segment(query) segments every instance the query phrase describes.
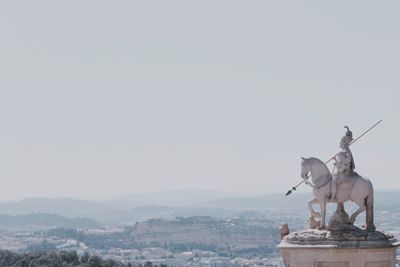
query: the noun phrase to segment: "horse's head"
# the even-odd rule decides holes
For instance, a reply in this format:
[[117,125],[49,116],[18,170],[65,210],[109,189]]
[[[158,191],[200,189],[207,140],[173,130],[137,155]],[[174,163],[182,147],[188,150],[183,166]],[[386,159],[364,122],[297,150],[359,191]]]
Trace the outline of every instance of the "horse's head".
[[311,171],[311,165],[309,163],[309,159],[308,159],[301,157],[302,160],[301,165],[301,177],[304,179],[308,178],[308,175]]
[[338,171],[338,173],[342,173],[345,171],[350,169],[351,160],[351,156],[349,153],[343,152],[339,152],[335,157],[335,164]]

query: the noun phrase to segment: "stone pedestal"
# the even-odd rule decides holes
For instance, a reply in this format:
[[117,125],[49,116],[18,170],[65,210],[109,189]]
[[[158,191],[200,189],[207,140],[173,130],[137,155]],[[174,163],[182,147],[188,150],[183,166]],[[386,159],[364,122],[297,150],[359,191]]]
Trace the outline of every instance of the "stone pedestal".
[[284,263],[286,267],[395,267],[396,248],[400,245],[394,237],[377,231],[372,232],[368,232],[361,230],[357,232],[332,232],[324,230],[310,230],[294,232],[285,237],[278,246],[281,251]]

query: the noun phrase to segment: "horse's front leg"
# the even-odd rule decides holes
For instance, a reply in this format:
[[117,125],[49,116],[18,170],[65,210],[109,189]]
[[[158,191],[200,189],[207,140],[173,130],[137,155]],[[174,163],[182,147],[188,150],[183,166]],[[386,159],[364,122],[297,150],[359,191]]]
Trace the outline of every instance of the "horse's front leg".
[[311,200],[308,203],[308,207],[310,212],[310,216],[317,217],[321,217],[321,214],[317,212],[313,209],[312,205],[317,204],[318,204],[317,198],[316,200],[315,198]]
[[324,201],[319,203],[320,204],[321,214],[321,224],[320,229],[325,229],[326,227],[326,207],[327,201]]

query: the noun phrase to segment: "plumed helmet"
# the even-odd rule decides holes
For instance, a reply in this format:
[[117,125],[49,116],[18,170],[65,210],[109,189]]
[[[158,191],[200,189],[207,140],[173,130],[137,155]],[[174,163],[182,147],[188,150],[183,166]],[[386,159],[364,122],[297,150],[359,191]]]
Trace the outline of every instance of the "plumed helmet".
[[345,130],[346,128],[347,130],[345,135],[349,137],[351,138],[349,139],[353,139],[353,135],[348,126],[344,126]]

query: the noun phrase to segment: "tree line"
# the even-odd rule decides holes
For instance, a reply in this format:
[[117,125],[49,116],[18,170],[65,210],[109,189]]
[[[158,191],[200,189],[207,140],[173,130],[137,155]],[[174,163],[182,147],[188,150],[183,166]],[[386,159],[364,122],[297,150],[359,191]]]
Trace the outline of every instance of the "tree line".
[[[86,252],[82,255],[79,256],[75,251],[42,252],[33,252],[21,254],[16,253],[6,250],[0,250],[0,266],[14,267],[135,267],[130,263],[124,264],[121,262],[110,259],[103,259],[98,256],[90,254]],[[163,263],[159,266],[154,266],[151,262],[147,262],[143,265],[134,266],[137,267],[167,267]]]

